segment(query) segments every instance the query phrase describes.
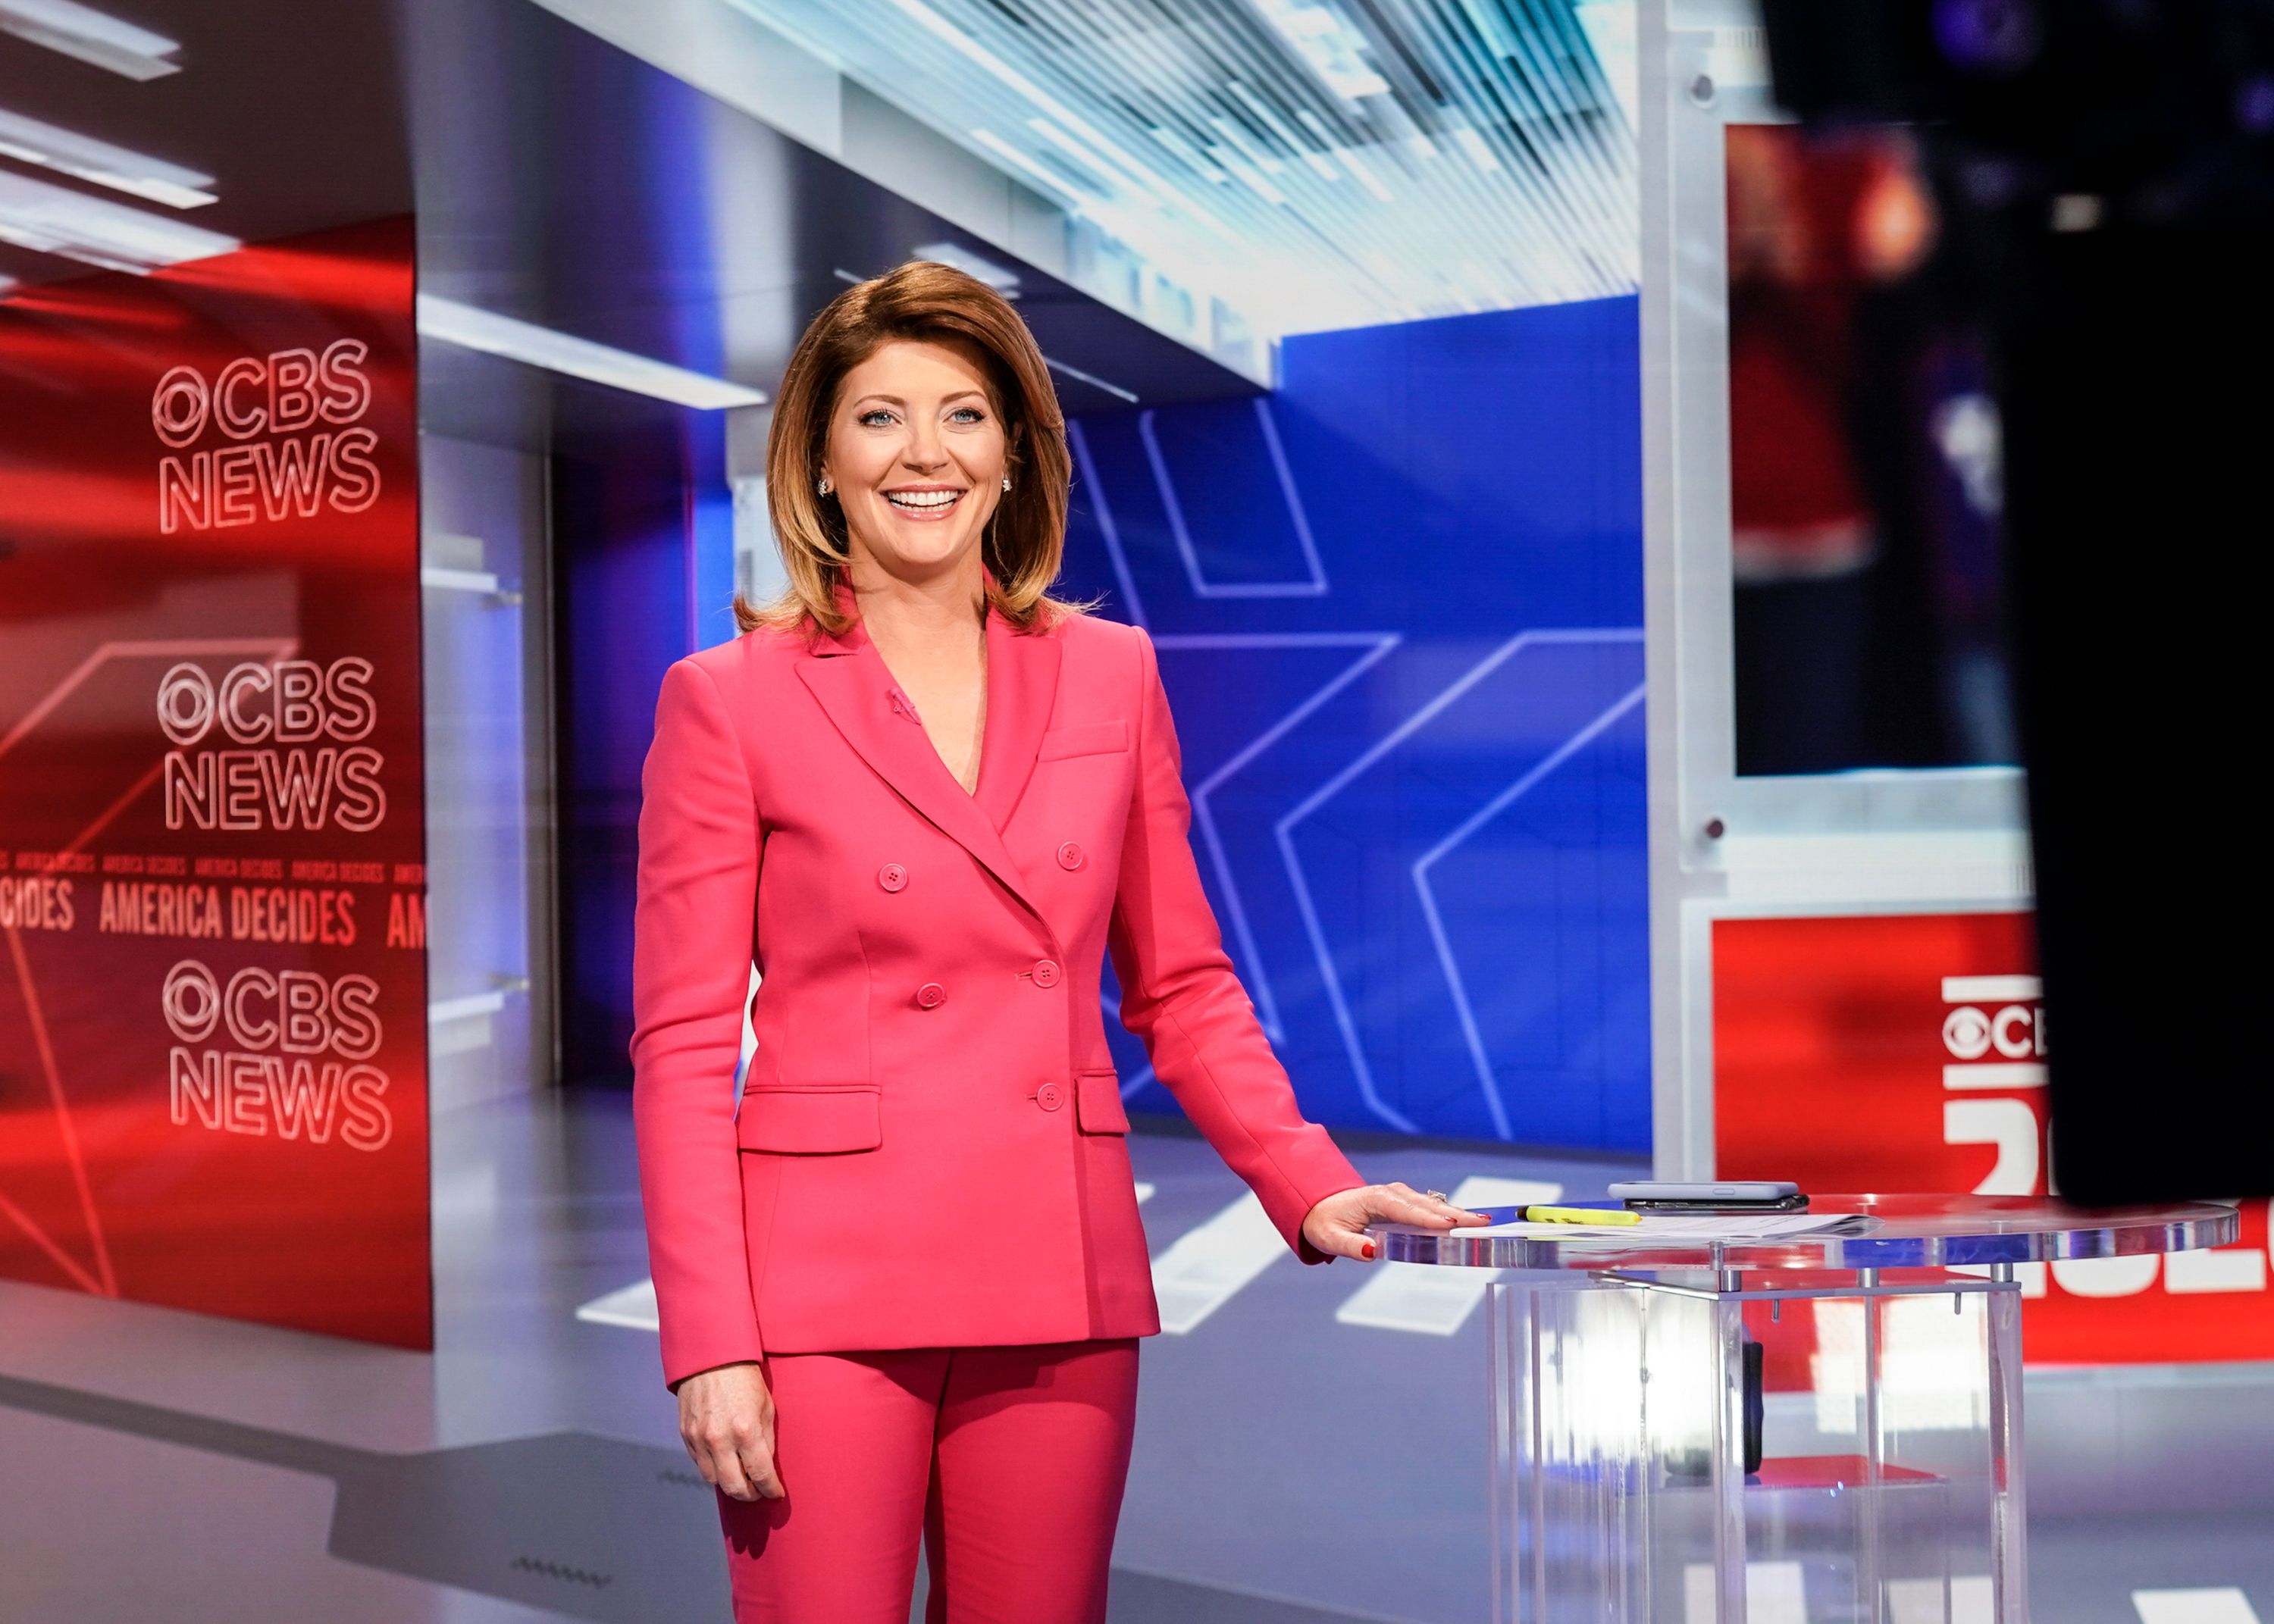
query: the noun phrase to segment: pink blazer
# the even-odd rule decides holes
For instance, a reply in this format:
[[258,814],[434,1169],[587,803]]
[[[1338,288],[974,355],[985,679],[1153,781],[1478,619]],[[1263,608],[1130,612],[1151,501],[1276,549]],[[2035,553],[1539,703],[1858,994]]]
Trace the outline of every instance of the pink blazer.
[[[1320,1126],[1306,1121],[1222,946],[1189,846],[1178,744],[1150,640],[1142,630],[1083,616],[1023,635],[990,608],[983,761],[975,794],[956,783],[858,622],[842,638],[760,631],[677,662],[664,679],[640,821],[632,1054],[640,1172],[667,1380],[765,1353],[1046,1342],[1155,1334],[1159,1323],[1126,1141],[1128,1126],[1100,1013],[1101,958],[1112,951],[1126,1026],[1143,1041],[1157,1074],[1306,1262],[1321,1260],[1299,1231],[1317,1200],[1364,1183]],[[758,1043],[737,1112],[732,1086],[751,963],[764,977],[749,1010]]]

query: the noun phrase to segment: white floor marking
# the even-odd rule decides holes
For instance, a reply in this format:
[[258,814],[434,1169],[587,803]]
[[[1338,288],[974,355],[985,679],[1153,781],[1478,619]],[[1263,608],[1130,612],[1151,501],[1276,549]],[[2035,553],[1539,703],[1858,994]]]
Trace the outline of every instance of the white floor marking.
[[1890,1581],[1886,1586],[1890,1624],[1995,1624],[1993,1585],[1989,1575],[1952,1576],[1949,1582],[1949,1607],[1946,1615],[1943,1580],[1937,1578],[1917,1578]]
[[1178,1239],[1153,1260],[1152,1273],[1164,1333],[1187,1335],[1289,1250],[1256,1198],[1251,1192]]
[[[1801,1563],[1791,1560],[1750,1562],[1746,1568],[1745,1624],[1807,1624]],[[1712,1565],[1694,1562],[1684,1568],[1684,1624],[1718,1624],[1719,1608]]]
[[1137,1203],[1141,1206],[1156,1193],[1156,1185],[1139,1180],[1134,1185],[1135,1199]]
[[651,1279],[647,1279],[606,1294],[578,1307],[574,1317],[580,1321],[654,1333],[659,1329],[659,1310],[655,1287]]
[[2134,1590],[2131,1598],[2142,1624],[2260,1624],[2259,1616],[2243,1590],[2233,1586],[2195,1589]]
[[[1450,1336],[1461,1328],[1502,1271],[1391,1263],[1375,1266],[1362,1285],[1338,1307],[1335,1319],[1342,1324],[1409,1333]],[[1472,1176],[1462,1181],[1451,1195],[1454,1204],[1466,1207],[1553,1202],[1561,1199],[1564,1189],[1559,1183]]]

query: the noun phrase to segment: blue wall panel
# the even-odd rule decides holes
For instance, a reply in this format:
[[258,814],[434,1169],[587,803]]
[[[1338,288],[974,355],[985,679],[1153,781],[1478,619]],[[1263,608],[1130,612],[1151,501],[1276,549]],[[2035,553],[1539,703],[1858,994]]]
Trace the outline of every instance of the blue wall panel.
[[716,416],[686,411],[621,428],[600,445],[563,447],[552,457],[556,635],[556,750],[561,1056],[564,1076],[581,1080],[627,1076],[632,1020],[630,987],[640,782],[664,671],[681,655],[733,636],[732,510],[725,477],[723,426]]
[[[1634,301],[1614,300],[1306,337],[1284,346],[1283,388],[1264,398],[1088,417],[1075,422],[1076,483],[1065,584],[1152,631],[1177,712],[1201,868],[1238,968],[1311,1114],[1335,1125],[1626,1152],[1649,1147],[1638,382]],[[596,459],[560,458],[564,1026],[571,1075],[618,1071],[629,1028],[629,925],[637,780],[662,666],[684,650],[728,636],[728,511],[713,428]],[[1136,1042],[1109,1020],[1133,1107],[1173,1109]]]
[[[1619,299],[1304,337],[1284,346],[1284,387],[1266,398],[1080,418],[1066,586],[1152,631],[1177,716],[1194,806],[1193,840],[1235,963],[1311,1114],[1335,1125],[1624,1151],[1648,1149],[1649,1117],[1638,365],[1634,301]],[[1110,1021],[1133,1107],[1172,1109],[1136,1043]]]

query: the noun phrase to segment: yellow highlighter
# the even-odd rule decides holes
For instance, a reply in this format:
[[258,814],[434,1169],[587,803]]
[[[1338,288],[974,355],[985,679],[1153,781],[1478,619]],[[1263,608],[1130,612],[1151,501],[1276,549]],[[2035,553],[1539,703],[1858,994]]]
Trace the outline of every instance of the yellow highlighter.
[[1525,1207],[1522,1212],[1523,1221],[1542,1223],[1564,1223],[1615,1226],[1634,1225],[1639,1222],[1641,1214],[1622,1208],[1587,1208],[1536,1205]]

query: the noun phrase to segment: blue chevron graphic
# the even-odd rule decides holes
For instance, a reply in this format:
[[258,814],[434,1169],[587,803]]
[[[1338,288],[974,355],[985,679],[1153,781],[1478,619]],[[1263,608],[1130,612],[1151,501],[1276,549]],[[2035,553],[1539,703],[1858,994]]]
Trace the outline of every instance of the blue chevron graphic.
[[[1198,598],[1234,598],[1299,597],[1323,595],[1329,589],[1302,502],[1276,431],[1268,398],[1251,402],[1260,436],[1290,525],[1306,568],[1305,579],[1218,582],[1209,579],[1177,493],[1175,481],[1163,451],[1161,433],[1156,430],[1157,411],[1148,410],[1138,414],[1137,426],[1155,480],[1157,494],[1182,560],[1192,593]],[[1243,545],[1233,552],[1235,557],[1251,549]]]
[[[1069,586],[1152,631],[1176,712],[1202,872],[1243,982],[1312,1115],[1337,1124],[1615,1150],[1647,1148],[1648,1085],[1638,414],[1634,302],[1615,300],[1299,338],[1283,349],[1284,387],[1266,398],[1092,415],[1069,425],[1077,478],[1065,572]],[[1127,1095],[1140,1108],[1171,1108],[1137,1047],[1112,1021]]]

